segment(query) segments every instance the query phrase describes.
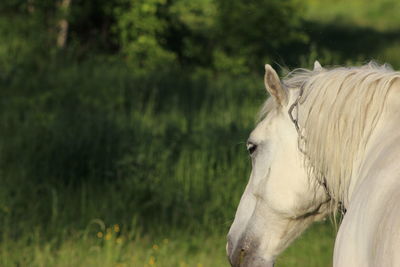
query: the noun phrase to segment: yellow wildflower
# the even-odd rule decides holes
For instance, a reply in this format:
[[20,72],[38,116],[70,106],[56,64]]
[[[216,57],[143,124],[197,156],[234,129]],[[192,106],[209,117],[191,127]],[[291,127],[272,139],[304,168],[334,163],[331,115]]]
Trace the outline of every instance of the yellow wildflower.
[[97,235],[98,238],[102,238],[103,237],[103,233],[102,232],[98,232]]
[[156,244],[155,244],[151,247],[155,250],[158,250],[159,248],[160,247]]
[[105,237],[106,240],[110,240],[112,238],[112,234],[111,233],[107,233]]
[[120,232],[120,226],[117,224],[114,225],[114,230],[116,233]]
[[149,262],[150,265],[154,265],[155,263],[155,258],[152,256],[151,255]]

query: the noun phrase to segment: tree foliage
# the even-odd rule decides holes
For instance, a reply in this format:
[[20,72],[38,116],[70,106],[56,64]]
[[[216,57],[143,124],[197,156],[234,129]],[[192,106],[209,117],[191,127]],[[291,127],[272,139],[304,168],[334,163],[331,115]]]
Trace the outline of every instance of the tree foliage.
[[274,59],[282,47],[292,43],[306,41],[306,35],[301,31],[300,17],[297,11],[298,7],[294,1],[286,0],[282,1],[274,0],[252,0],[248,1],[240,0],[236,1],[224,0],[218,0],[219,13],[218,16],[218,36],[221,41],[220,43],[219,52],[224,54],[230,58],[236,59],[246,65],[254,68]]
[[168,24],[165,18],[158,16],[159,10],[166,6],[167,2],[164,0],[138,0],[134,1],[128,1],[115,9],[116,18],[116,26],[115,28],[118,35],[121,46],[122,52],[126,54],[133,63],[141,67],[153,67],[163,63],[169,62],[174,60],[174,54],[165,47],[165,41],[162,36],[166,29]]
[[[72,0],[67,12],[59,7],[62,1],[38,0],[5,0],[0,5],[0,14],[3,18],[0,24],[0,32],[12,29],[13,34],[31,47],[42,48],[46,51],[56,51],[57,20],[66,15],[69,23],[67,41],[68,49],[81,56],[96,53],[115,55],[123,55],[129,63],[142,69],[152,69],[170,64],[178,64],[183,66],[207,68],[219,71],[238,73],[256,69],[267,60],[273,60],[280,51],[281,47],[296,42],[305,42],[306,35],[299,29],[300,21],[297,2],[293,0],[190,0],[96,0],[92,1]],[[16,49],[16,44],[3,38],[0,50]],[[20,31],[30,32],[31,39],[25,34]]]

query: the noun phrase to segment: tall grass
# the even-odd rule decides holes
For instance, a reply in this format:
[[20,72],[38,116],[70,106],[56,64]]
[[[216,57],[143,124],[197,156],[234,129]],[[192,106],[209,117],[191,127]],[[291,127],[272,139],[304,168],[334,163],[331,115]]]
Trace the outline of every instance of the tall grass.
[[[3,253],[10,253],[9,243],[29,246],[32,242],[42,245],[52,243],[50,251],[63,246],[62,241],[71,236],[75,238],[96,219],[107,225],[119,224],[127,233],[138,230],[144,234],[168,231],[172,229],[184,228],[187,233],[198,231],[214,233],[226,230],[230,223],[249,172],[248,159],[243,145],[254,122],[255,115],[265,96],[261,79],[254,77],[216,77],[205,71],[199,71],[194,74],[177,69],[161,69],[153,73],[136,73],[122,63],[105,60],[79,63],[54,62],[41,69],[21,69],[9,76],[4,75],[1,81],[0,132],[0,221],[3,229],[1,238]],[[24,259],[13,259],[15,264]]]
[[[163,267],[176,266],[186,267],[190,266],[201,267],[228,266],[225,254],[225,238],[223,234],[210,234],[198,233],[194,235],[181,230],[150,235],[142,235],[136,230],[127,231],[118,225],[112,225],[106,226],[99,222],[90,225],[80,233],[65,235],[63,239],[58,241],[54,239],[44,243],[39,243],[41,232],[35,231],[25,237],[26,240],[10,241],[7,245],[1,244],[0,249],[0,266],[55,266],[59,267],[68,266],[120,266],[159,266]],[[317,224],[292,245],[278,260],[276,265],[290,267],[303,266],[318,267],[330,265],[332,256],[333,232],[326,224]]]

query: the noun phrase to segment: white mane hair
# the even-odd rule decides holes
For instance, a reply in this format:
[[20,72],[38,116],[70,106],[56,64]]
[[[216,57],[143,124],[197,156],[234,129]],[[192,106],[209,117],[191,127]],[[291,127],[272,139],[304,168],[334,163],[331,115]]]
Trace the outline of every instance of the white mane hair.
[[[300,69],[294,70],[281,81],[288,91],[298,89],[303,90],[297,106],[299,132],[301,151],[305,152],[306,164],[310,174],[320,183],[325,183],[332,200],[332,208],[337,209],[340,202],[347,201],[347,190],[352,177],[360,166],[354,166],[356,159],[364,153],[369,139],[381,117],[387,96],[394,81],[400,77],[400,73],[393,71],[388,65],[380,65],[373,62],[360,67],[339,68],[310,70]],[[264,114],[274,107],[268,99],[262,111]]]
[[[325,184],[332,201],[331,206],[334,212],[340,203],[347,200],[349,184],[353,176],[357,174],[359,166],[355,166],[356,159],[363,155],[369,139],[381,117],[385,104],[386,99],[394,81],[400,77],[400,72],[396,72],[388,65],[379,65],[374,62],[359,67],[341,67],[329,69],[321,68],[314,70],[296,69],[289,73],[282,81],[286,90],[303,90],[297,106],[299,133],[299,149],[305,153],[306,165],[310,175],[320,184]],[[260,118],[264,117],[268,112],[278,106],[270,97],[265,103],[260,113]]]

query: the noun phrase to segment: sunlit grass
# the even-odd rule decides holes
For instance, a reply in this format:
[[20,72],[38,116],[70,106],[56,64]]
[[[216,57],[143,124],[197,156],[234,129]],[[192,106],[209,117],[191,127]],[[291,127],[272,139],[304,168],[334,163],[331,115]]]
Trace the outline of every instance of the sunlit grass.
[[[0,265],[5,267],[12,266],[66,266],[102,266],[106,267],[151,266],[168,267],[172,266],[191,267],[210,267],[229,266],[225,253],[225,233],[217,233],[207,234],[203,232],[193,235],[180,230],[169,232],[159,233],[156,237],[148,235],[143,235],[135,231],[127,232],[117,224],[108,226],[97,225],[91,231],[71,234],[63,240],[42,241],[39,232],[28,238],[0,244]],[[333,238],[334,234],[330,223],[318,223],[312,227],[285,252],[278,260],[276,264],[277,267],[296,267],[294,266],[321,267],[331,265]]]

